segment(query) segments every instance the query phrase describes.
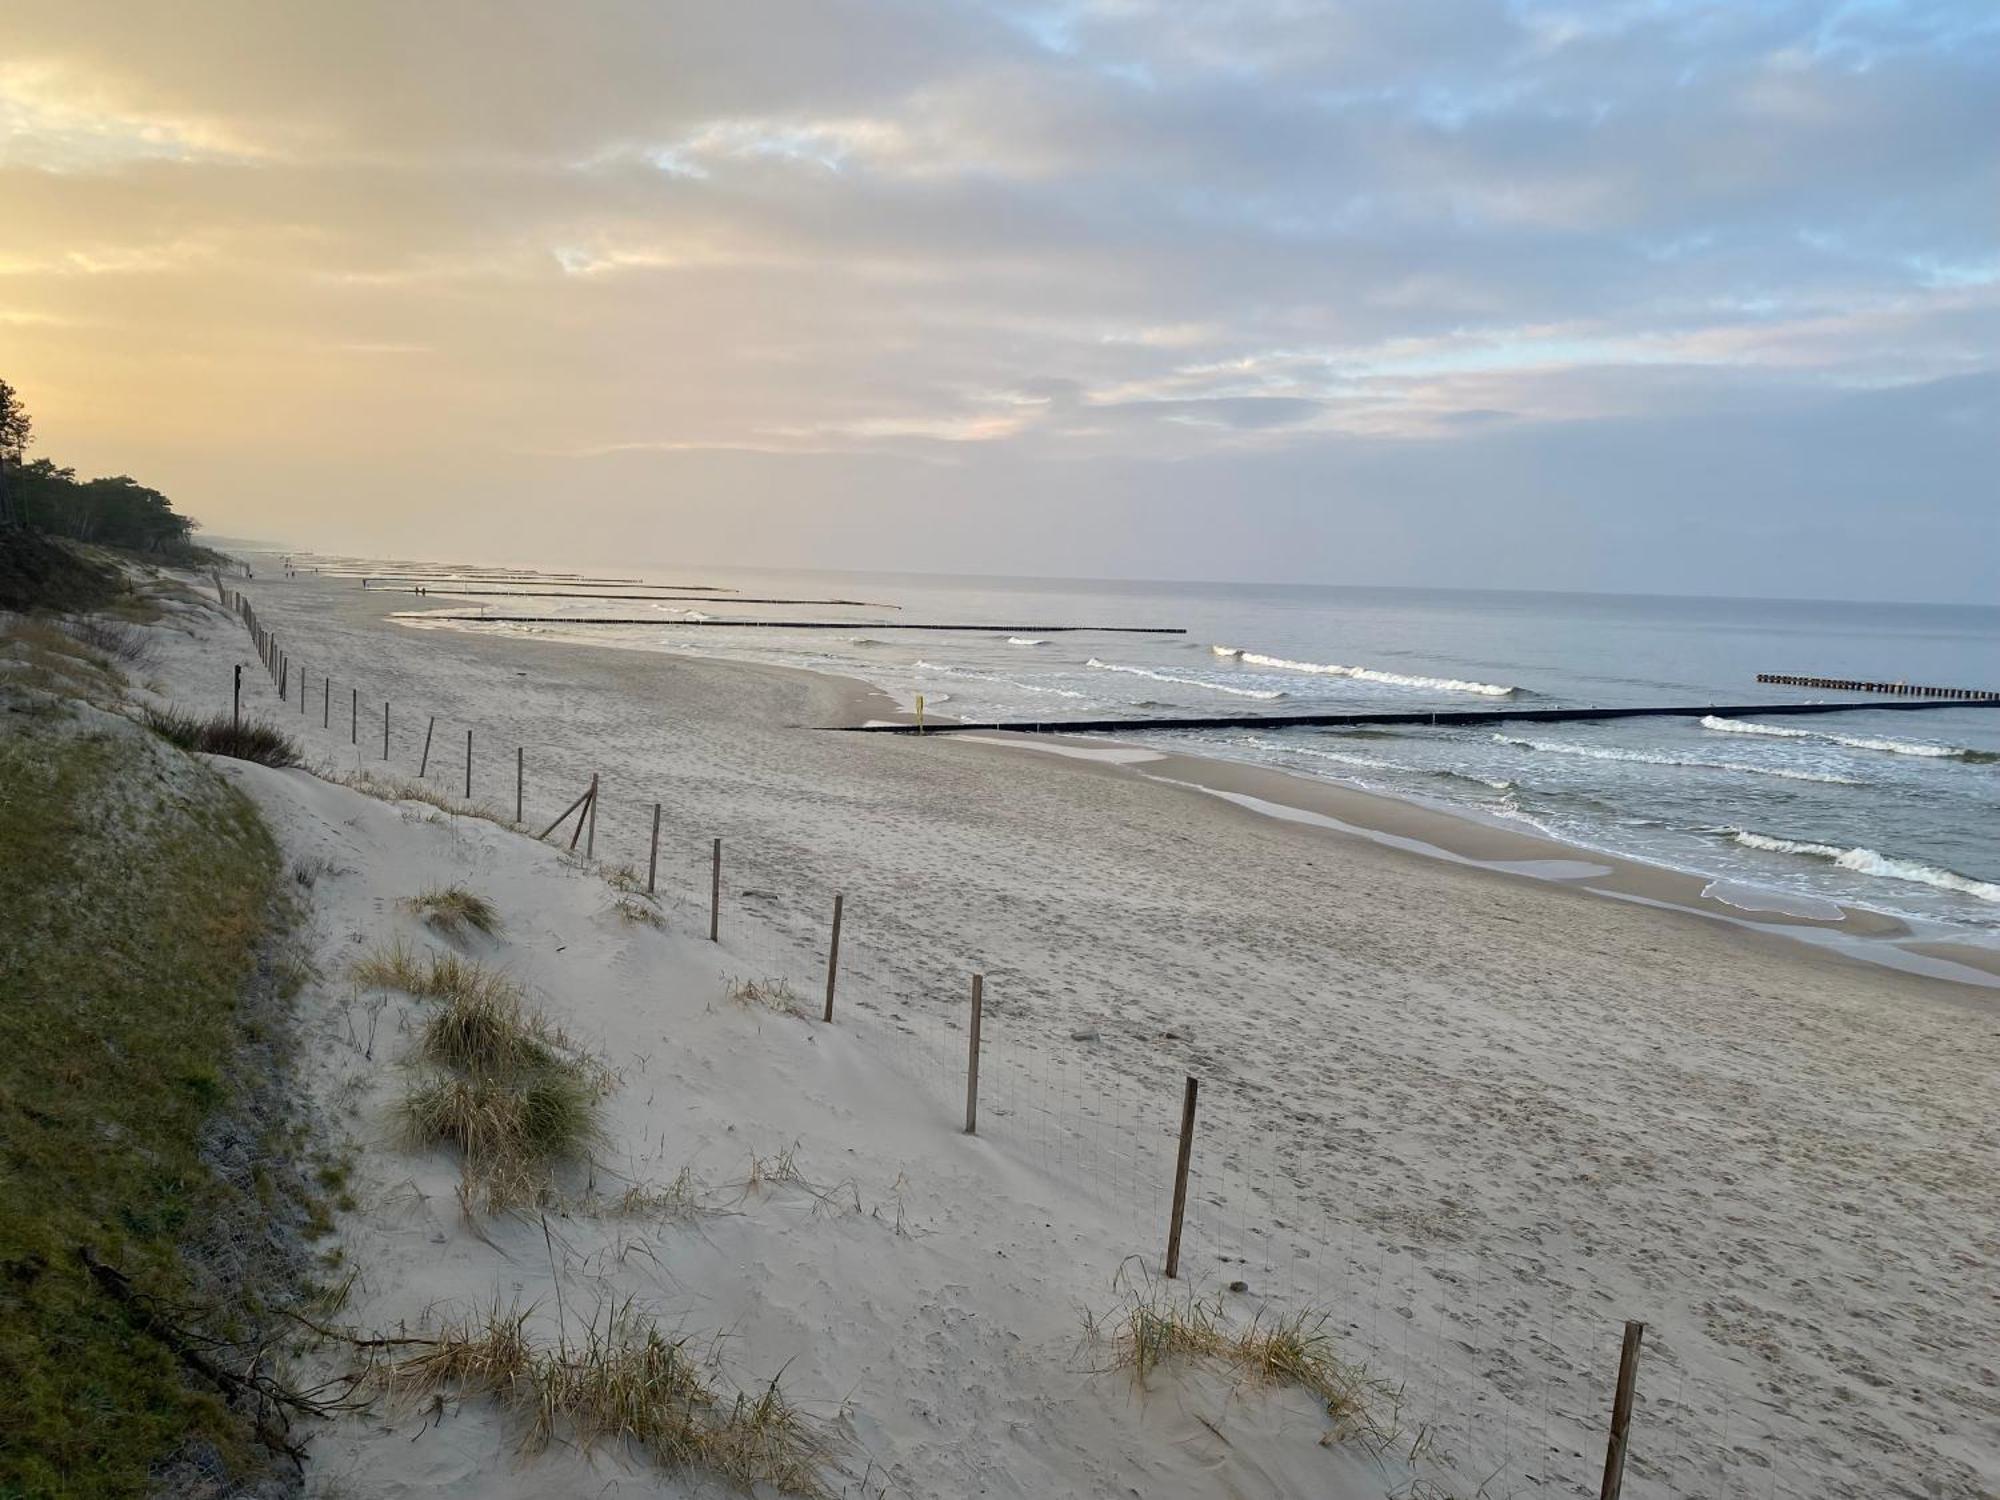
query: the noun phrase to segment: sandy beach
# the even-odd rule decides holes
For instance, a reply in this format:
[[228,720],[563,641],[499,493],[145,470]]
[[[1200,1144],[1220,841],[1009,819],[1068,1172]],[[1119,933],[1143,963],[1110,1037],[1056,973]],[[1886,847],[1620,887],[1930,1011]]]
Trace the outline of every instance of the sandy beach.
[[[653,803],[663,810],[662,884],[683,897],[664,934],[607,920],[601,883],[482,820],[428,821],[304,776],[233,767],[293,856],[344,869],[316,892],[316,1085],[376,1173],[345,1236],[365,1289],[353,1316],[383,1324],[457,1296],[646,1296],[696,1328],[724,1330],[748,1380],[776,1372],[854,1443],[850,1494],[1393,1494],[1424,1473],[1459,1494],[1593,1493],[1622,1321],[1649,1328],[1627,1495],[1987,1496],[2000,1492],[2000,1171],[2000,1000],[1990,951],[1895,943],[1901,924],[1863,912],[1806,913],[1700,881],[1274,772],[1088,743],[842,734],[822,727],[892,714],[861,685],[802,672],[390,624],[385,601],[328,578],[248,584],[259,614],[308,674],[305,707],[275,699],[234,623],[217,615],[174,640],[159,686],[188,707],[227,707],[230,663],[245,660],[246,705],[296,729],[310,756],[337,770],[380,768],[381,702],[392,703],[390,765],[409,777],[434,715],[433,785],[456,794],[466,729],[474,731],[474,799],[512,812],[517,745],[536,829],[599,775],[598,860],[644,864]],[[354,1048],[346,956],[389,929],[399,888],[456,873],[487,887],[517,914],[503,955],[621,1074],[608,1161],[633,1178],[697,1162],[718,1176],[796,1141],[816,1182],[852,1182],[860,1211],[824,1220],[804,1195],[775,1195],[690,1235],[566,1221],[558,1254],[533,1224],[473,1233],[459,1222],[448,1162],[411,1165],[374,1149],[387,1076]],[[1159,1256],[1162,1182],[1184,1074],[1203,1080],[1189,1276],[1239,1305],[1321,1306],[1437,1450],[1428,1469],[1321,1448],[1310,1402],[1186,1386],[1149,1401],[1078,1354],[1082,1309],[1107,1303],[1125,1258]],[[331,1433],[317,1462],[371,1494],[645,1493],[652,1476],[571,1455],[512,1466],[492,1416],[467,1409],[412,1443],[417,1424]],[[844,894],[855,1025],[743,1016],[715,1004],[724,973],[784,972],[810,997],[832,893]],[[992,1123],[968,1142],[953,1117],[965,979],[985,975]],[[720,953],[700,941],[711,838],[725,839],[729,899]]]

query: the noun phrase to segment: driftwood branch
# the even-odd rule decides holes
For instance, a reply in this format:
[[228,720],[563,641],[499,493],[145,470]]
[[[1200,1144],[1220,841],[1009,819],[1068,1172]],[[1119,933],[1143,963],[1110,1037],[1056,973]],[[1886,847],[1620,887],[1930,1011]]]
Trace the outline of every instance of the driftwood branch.
[[140,1291],[123,1272],[99,1259],[90,1246],[78,1246],[77,1256],[96,1286],[124,1309],[137,1327],[166,1347],[184,1367],[248,1411],[258,1440],[303,1470],[305,1447],[289,1438],[290,1413],[319,1418],[331,1416],[339,1407],[320,1402],[281,1383],[260,1369],[264,1353],[261,1346],[245,1374],[232,1371],[204,1352],[200,1345],[216,1348],[229,1346],[172,1320],[162,1310],[157,1300]]

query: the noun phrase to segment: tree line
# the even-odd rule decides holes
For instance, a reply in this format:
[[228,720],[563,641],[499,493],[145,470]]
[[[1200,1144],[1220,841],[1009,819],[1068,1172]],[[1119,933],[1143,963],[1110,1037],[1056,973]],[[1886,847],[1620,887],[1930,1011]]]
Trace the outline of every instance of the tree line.
[[44,458],[26,462],[24,453],[33,440],[33,422],[13,386],[0,379],[0,528],[25,528],[53,536],[147,553],[182,555],[191,550],[191,538],[199,523],[175,511],[167,495],[124,475],[79,480],[74,469]]

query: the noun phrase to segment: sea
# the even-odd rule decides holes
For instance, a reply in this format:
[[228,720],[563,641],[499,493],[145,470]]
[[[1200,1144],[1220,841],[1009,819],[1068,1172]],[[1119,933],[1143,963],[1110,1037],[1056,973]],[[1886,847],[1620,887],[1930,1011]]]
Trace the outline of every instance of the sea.
[[[1136,731],[1143,744],[1254,764],[1437,806],[1592,848],[1816,902],[1854,903],[2000,944],[2000,710],[1970,706],[1918,713],[1870,711],[1882,699],[1757,684],[1758,672],[2000,690],[2000,607],[1394,588],[698,569],[651,572],[647,586],[702,585],[708,598],[661,600],[453,596],[438,582],[404,608],[557,616],[559,623],[458,626],[799,667],[858,677],[929,715],[1042,723],[1115,717],[1709,704],[1852,700],[1852,711],[1822,716],[1709,715],[1599,722]],[[728,628],[728,618],[834,623],[836,629]],[[1178,627],[1176,636],[1051,630],[1075,625]],[[978,624],[988,629],[927,633],[906,628],[919,623]],[[640,625],[585,625],[608,616],[640,618]]]

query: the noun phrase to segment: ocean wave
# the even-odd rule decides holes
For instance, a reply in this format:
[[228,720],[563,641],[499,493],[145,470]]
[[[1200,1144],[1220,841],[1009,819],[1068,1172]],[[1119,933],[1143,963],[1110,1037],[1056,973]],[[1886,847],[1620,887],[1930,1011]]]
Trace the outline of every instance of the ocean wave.
[[1214,691],[1237,696],[1266,700],[1274,700],[1286,696],[1282,691],[1243,688],[1223,685],[1202,680],[1179,677],[1140,667],[1106,662],[1092,656],[1087,663],[1092,668],[1141,676],[1162,682]]
[[1215,655],[1240,661],[1245,664],[1319,675],[1335,676],[1395,686],[1473,693],[1488,696],[1509,696],[1518,694],[1521,690],[1512,686],[1453,679],[1401,674],[1369,668],[1334,664],[1312,663],[1275,657],[1217,644],[1210,648]]
[[1859,786],[1866,783],[1854,778],[1735,762],[1660,756],[1609,747],[1579,745],[1521,738],[1495,733],[1494,742],[1541,752],[1594,759],[1685,768],[1718,770],[1830,785]]
[[1848,848],[1816,842],[1786,839],[1739,829],[1729,831],[1735,842],[1749,848],[1821,859],[1854,873],[1927,885],[1940,889],[1970,895],[1983,901],[2000,903],[2000,884],[1980,880],[1943,868],[1893,857],[1865,847]]
[[1302,746],[1269,744],[1265,742],[1251,741],[1255,748],[1281,751],[1290,754],[1365,769],[1396,771],[1407,769],[1394,763],[1367,756],[1307,748]]
[[1443,777],[1476,783],[1496,792],[1508,792],[1516,790],[1516,782],[1502,778],[1490,778],[1473,773],[1449,769],[1443,769],[1433,773]]
[[1039,646],[1048,644],[1048,638],[1039,638],[1016,636],[1007,637],[1007,643],[1014,646],[1029,647]]
[[1026,683],[1011,679],[979,673],[944,664],[938,664],[919,659],[914,665],[915,670],[931,672],[1015,688],[1025,691],[1082,700],[1088,698],[1086,694],[1056,687]]
[[1251,739],[1243,742],[1253,748],[1280,752],[1364,769],[1423,775],[1475,784],[1497,792],[1507,792],[1515,789],[1515,782],[1457,769],[1413,766],[1354,753],[1314,748],[1293,744]]
[[1712,731],[1778,738],[1812,740],[1857,749],[1921,757],[1958,759],[1973,762],[1990,762],[2000,758],[1993,753],[1956,746],[1872,736],[1850,736],[1832,732],[1772,725],[1708,715],[1700,720],[1701,727]]

